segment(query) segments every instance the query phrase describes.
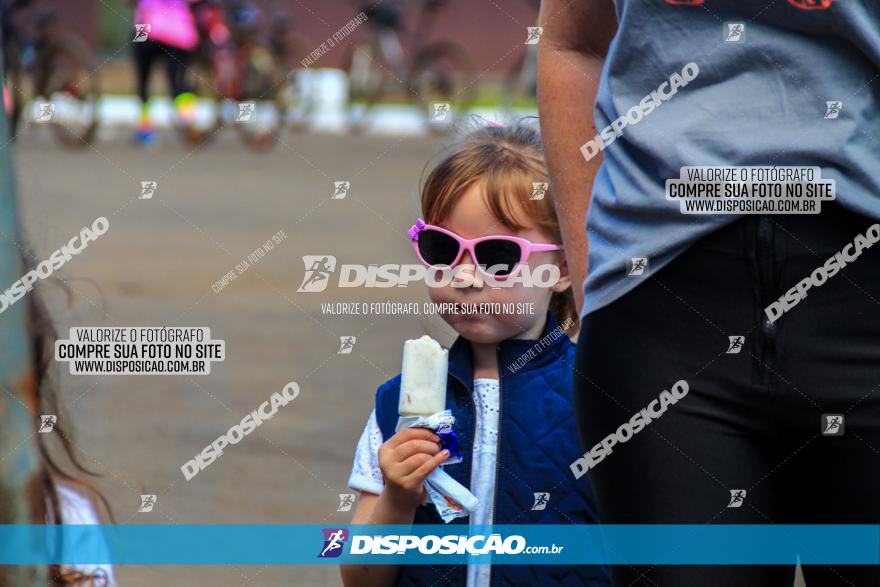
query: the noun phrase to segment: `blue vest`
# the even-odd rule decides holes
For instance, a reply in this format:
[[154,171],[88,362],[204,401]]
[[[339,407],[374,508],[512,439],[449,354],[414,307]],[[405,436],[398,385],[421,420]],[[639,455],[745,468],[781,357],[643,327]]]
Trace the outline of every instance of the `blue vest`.
[[[548,312],[547,324],[540,340],[509,339],[497,345],[500,392],[499,434],[493,524],[543,524],[598,523],[586,475],[576,481],[568,465],[582,455],[573,416],[572,395],[572,378],[575,347],[564,333],[557,331],[557,323],[552,313]],[[464,461],[457,464],[444,466],[444,470],[466,487],[470,486],[472,455],[475,425],[475,409],[473,399],[473,361],[470,342],[459,336],[450,349],[446,407],[452,411]],[[598,587],[611,586],[606,567],[595,565],[568,566],[556,565],[493,565],[491,576],[491,587],[551,587],[556,585]],[[402,565],[398,587],[466,587],[467,565]],[[398,375],[378,388],[376,398],[376,417],[385,441],[393,436],[397,422],[400,379]],[[431,503],[417,507],[414,524],[444,524]],[[535,492],[550,492],[549,502],[543,510],[532,510]],[[469,516],[454,519],[450,524],[468,524]]]

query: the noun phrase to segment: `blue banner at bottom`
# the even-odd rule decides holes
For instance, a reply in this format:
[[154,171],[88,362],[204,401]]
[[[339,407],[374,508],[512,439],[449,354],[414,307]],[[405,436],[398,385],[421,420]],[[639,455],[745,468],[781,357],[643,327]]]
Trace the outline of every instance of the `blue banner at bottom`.
[[847,564],[880,565],[880,525],[498,525],[494,526],[390,525],[203,525],[0,525],[0,564],[88,564],[191,565],[261,564],[290,565],[315,564],[478,564],[581,565],[585,564],[726,565]]

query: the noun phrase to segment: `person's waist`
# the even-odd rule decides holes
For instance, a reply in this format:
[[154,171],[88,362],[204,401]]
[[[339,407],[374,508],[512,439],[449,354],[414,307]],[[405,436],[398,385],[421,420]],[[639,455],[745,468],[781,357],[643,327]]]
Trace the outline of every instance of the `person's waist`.
[[876,220],[848,209],[835,202],[823,202],[820,214],[786,214],[746,215],[695,242],[692,249],[740,256],[752,254],[759,249],[750,246],[757,242],[784,241],[789,245],[784,248],[788,257],[826,255],[833,254],[859,234],[863,235]]

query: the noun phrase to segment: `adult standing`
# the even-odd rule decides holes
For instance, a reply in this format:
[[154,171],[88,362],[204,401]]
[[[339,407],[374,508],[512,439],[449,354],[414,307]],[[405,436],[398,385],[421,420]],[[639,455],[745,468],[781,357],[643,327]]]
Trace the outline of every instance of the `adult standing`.
[[141,104],[136,140],[143,144],[150,144],[156,139],[149,113],[149,83],[151,70],[154,62],[159,60],[165,63],[170,93],[174,101],[176,111],[183,116],[190,116],[194,98],[187,90],[185,82],[185,72],[190,54],[198,45],[198,33],[191,7],[192,0],[128,0],[136,5],[134,17],[132,46],[138,94]]
[[[539,57],[539,101],[544,141],[572,279],[586,278],[579,304],[582,325],[574,374],[576,410],[585,457],[580,470],[590,469],[602,523],[778,524],[783,523],[880,523],[880,479],[866,472],[880,465],[880,307],[880,246],[871,247],[880,236],[880,176],[876,175],[880,138],[877,106],[880,83],[880,3],[832,0],[544,0]],[[686,214],[666,196],[666,180],[679,178],[684,166],[812,166],[817,176],[835,181],[836,201],[823,203],[820,214]],[[615,586],[791,586],[795,567],[613,566]],[[805,581],[810,585],[880,585],[879,567],[804,566]],[[679,380],[687,380],[690,393],[659,415],[652,401]],[[636,435],[617,431],[645,406],[653,406],[651,422]],[[591,450],[611,433],[627,439],[609,452]]]

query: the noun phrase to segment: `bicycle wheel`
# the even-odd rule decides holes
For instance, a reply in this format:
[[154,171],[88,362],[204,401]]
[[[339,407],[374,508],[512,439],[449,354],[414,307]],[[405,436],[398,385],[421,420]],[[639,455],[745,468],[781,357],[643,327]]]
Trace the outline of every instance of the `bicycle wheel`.
[[348,120],[350,129],[355,132],[362,132],[366,127],[373,106],[378,102],[385,90],[385,74],[379,63],[380,57],[376,45],[372,43],[367,43],[353,46],[346,60],[348,75]]
[[94,58],[88,46],[78,37],[71,34],[63,34],[39,52],[35,68],[35,87],[36,101],[51,104],[52,108],[50,123],[55,135],[62,144],[68,147],[82,148],[90,144],[94,137],[99,124],[100,83]]
[[473,67],[469,58],[462,48],[454,43],[442,41],[430,45],[421,50],[416,59],[411,77],[411,85],[417,93],[419,102],[424,110],[429,129],[437,134],[447,132],[455,122],[465,116],[473,101],[475,90]]
[[241,48],[238,56],[240,68],[240,82],[235,115],[235,126],[243,140],[252,148],[261,149],[273,146],[278,140],[285,124],[286,108],[282,92],[282,81],[279,74],[279,64],[268,48],[257,44],[248,44]]

